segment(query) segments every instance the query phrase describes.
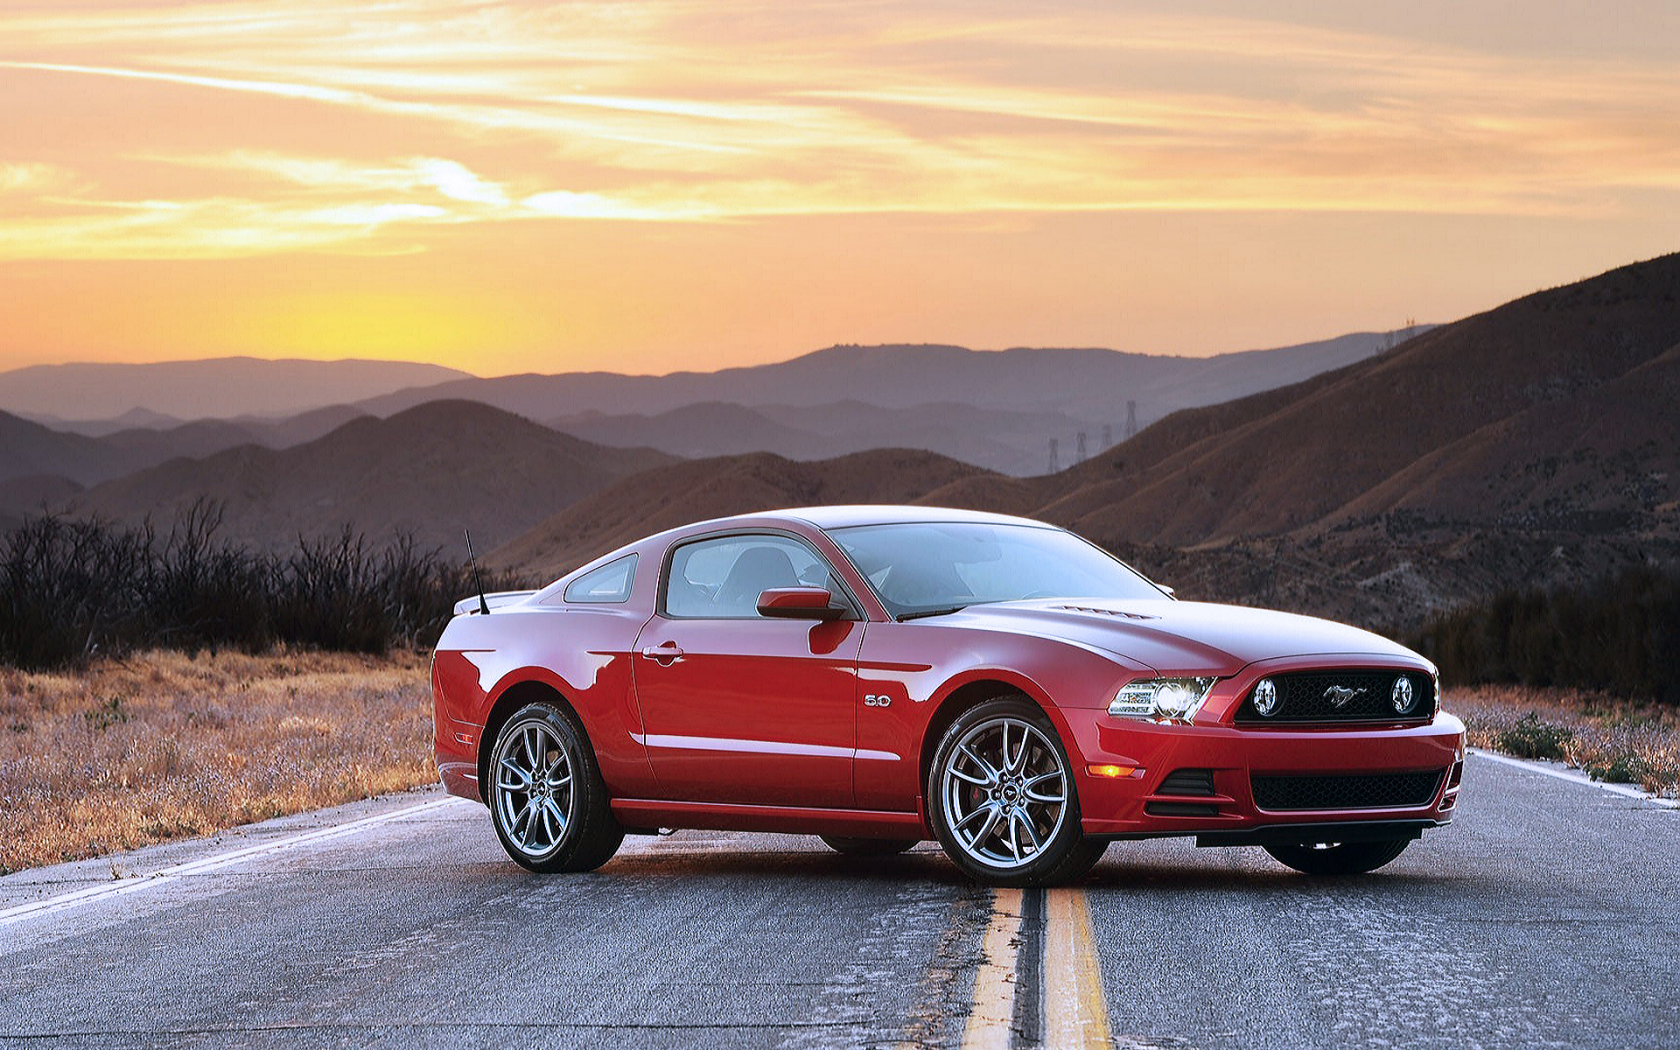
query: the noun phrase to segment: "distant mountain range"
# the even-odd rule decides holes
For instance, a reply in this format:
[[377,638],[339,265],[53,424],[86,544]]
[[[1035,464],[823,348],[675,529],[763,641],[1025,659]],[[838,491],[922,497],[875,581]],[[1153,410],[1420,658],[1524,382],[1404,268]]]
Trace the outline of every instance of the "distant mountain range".
[[[34,432],[13,423],[1,425],[13,439],[0,447],[0,479],[59,476],[86,486],[183,456],[200,458],[246,443],[279,449],[314,439],[363,414],[385,416],[429,401],[466,399],[489,404],[597,443],[619,447],[651,447],[689,458],[762,450],[809,461],[875,448],[920,447],[1015,476],[1041,473],[1099,452],[1125,436],[1132,401],[1139,426],[1180,407],[1218,402],[1366,357],[1393,340],[1391,335],[1364,333],[1299,346],[1198,358],[1159,357],[1102,350],[1016,349],[992,353],[953,347],[834,347],[785,362],[713,373],[648,377],[597,373],[476,379],[452,370],[361,361],[312,362],[229,359],[149,365],[65,365],[0,373],[0,409],[46,427]],[[328,404],[297,415],[263,414],[279,404]],[[68,421],[49,412],[68,403],[83,415]],[[86,414],[113,405],[128,406],[108,419]],[[173,413],[186,404],[191,422]]]
[[710,401],[749,406],[820,406],[849,401],[891,409],[912,409],[928,403],[957,403],[977,408],[1065,415],[1095,427],[1124,424],[1128,401],[1136,401],[1141,424],[1183,407],[1213,403],[1300,380],[1372,355],[1394,339],[1389,333],[1355,333],[1320,342],[1201,358],[1125,353],[1104,349],[1017,348],[993,352],[938,345],[833,346],[783,362],[711,372],[645,376],[593,373],[464,379],[372,397],[356,405],[378,416],[444,397],[477,400],[529,418],[547,420],[596,412],[611,415],[654,415]]
[[29,417],[67,431],[79,429],[74,421],[126,420],[118,429],[153,426],[158,415],[182,420],[227,419],[245,415],[287,416],[326,406],[352,402],[402,389],[470,378],[467,372],[430,364],[365,360],[270,360],[242,357],[140,364],[80,363],[32,366],[0,373],[0,410]]

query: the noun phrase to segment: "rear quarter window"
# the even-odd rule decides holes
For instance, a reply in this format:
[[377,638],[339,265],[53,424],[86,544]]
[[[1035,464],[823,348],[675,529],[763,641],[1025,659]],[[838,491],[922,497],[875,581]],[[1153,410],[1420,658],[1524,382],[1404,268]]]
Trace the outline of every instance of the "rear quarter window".
[[574,580],[565,588],[563,596],[567,604],[618,604],[628,601],[632,589],[637,561],[637,555],[631,554],[593,570]]

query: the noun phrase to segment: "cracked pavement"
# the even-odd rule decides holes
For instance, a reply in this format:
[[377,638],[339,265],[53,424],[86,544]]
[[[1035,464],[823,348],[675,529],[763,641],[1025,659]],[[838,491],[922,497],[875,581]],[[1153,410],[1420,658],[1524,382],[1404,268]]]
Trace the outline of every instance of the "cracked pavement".
[[[534,877],[505,859],[481,806],[445,799],[435,788],[267,822],[224,835],[0,878],[0,1047],[464,1046],[683,1047],[960,1046],[993,895],[969,884],[928,843],[899,858],[843,858],[813,838],[691,831],[660,839],[630,838],[614,861],[590,875]],[[1363,880],[1310,879],[1282,868],[1257,849],[1197,849],[1185,839],[1115,844],[1084,885],[1115,1046],[1555,1046],[1672,1047],[1680,1044],[1680,812],[1472,756],[1455,825],[1427,835],[1381,873]],[[268,851],[305,833],[394,814],[391,818]],[[15,909],[86,889],[88,898],[22,916]]]

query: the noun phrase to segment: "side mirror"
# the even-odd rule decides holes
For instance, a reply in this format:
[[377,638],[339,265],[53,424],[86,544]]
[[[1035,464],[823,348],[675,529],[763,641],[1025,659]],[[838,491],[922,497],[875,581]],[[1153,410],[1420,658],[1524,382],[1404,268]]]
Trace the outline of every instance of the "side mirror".
[[1176,592],[1174,588],[1163,584],[1156,583],[1155,586],[1169,597],[1176,597]]
[[757,610],[760,615],[769,618],[801,619],[826,621],[838,618],[846,614],[846,608],[832,604],[831,594],[825,589],[814,587],[789,587],[763,590],[757,600]]

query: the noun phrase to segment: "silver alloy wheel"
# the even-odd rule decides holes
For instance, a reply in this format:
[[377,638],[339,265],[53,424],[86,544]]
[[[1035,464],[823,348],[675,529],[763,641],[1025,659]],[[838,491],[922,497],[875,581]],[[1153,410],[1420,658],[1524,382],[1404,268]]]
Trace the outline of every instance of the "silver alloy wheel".
[[573,819],[576,795],[573,789],[573,765],[563,743],[547,723],[533,717],[507,730],[495,759],[494,794],[495,816],[513,846],[530,857],[541,857],[553,852],[563,839]]
[[940,776],[945,815],[955,842],[971,858],[993,869],[1014,869],[1032,862],[1055,837],[1065,819],[1068,781],[1060,752],[1038,727],[1020,718],[1000,717],[987,720],[969,729],[949,752]]

